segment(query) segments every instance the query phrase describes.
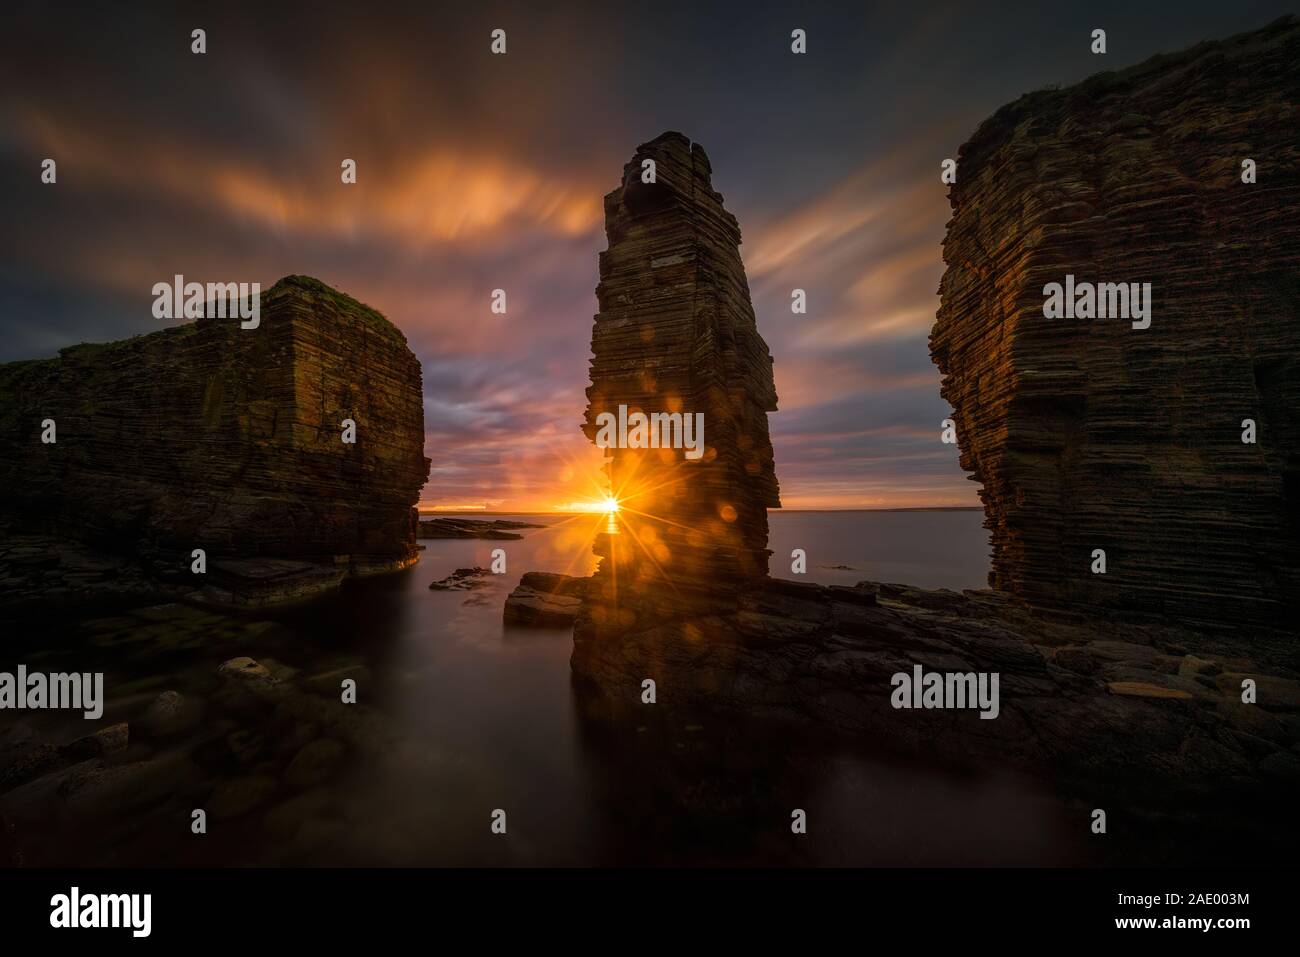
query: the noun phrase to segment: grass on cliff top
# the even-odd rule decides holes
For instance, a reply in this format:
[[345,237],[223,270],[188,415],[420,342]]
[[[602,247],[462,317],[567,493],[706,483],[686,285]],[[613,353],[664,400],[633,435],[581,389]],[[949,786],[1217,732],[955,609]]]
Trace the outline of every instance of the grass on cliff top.
[[[188,323],[101,343],[80,343],[61,348],[57,356],[20,360],[0,364],[0,399],[12,398],[11,389],[28,376],[47,374],[46,364],[64,360],[77,364],[88,362],[113,350],[151,345],[166,337],[186,337],[197,333],[197,323]],[[326,303],[337,311],[362,318],[378,334],[395,343],[407,347],[407,341],[403,333],[378,311],[312,277],[291,274],[277,281],[264,295],[280,294],[296,294],[290,290],[299,290],[311,300]]]
[[0,364],[0,399],[8,394],[1,390],[7,385],[15,385],[32,377],[40,377],[51,373],[57,363],[63,362],[83,369],[84,374],[93,374],[95,360],[118,351],[146,347],[167,338],[177,339],[193,335],[197,329],[196,324],[192,322],[184,325],[169,327],[152,332],[138,334],[122,339],[101,343],[82,342],[60,348],[55,356],[18,360]]
[[959,153],[964,160],[973,161],[978,155],[991,150],[1028,114],[1037,112],[1050,113],[1071,109],[1071,101],[1092,104],[1112,93],[1127,93],[1149,81],[1172,82],[1170,78],[1179,70],[1191,66],[1206,57],[1241,56],[1249,55],[1258,47],[1274,43],[1293,43],[1300,28],[1300,19],[1287,14],[1262,27],[1218,40],[1205,40],[1179,51],[1156,54],[1141,62],[1123,69],[1098,72],[1071,86],[1054,85],[1027,93],[1001,107],[981,123]]
[[357,316],[367,321],[376,332],[395,342],[405,346],[407,341],[403,333],[380,312],[313,277],[302,275],[291,275],[282,278],[268,290],[268,295],[290,288],[299,289],[309,294],[312,299],[328,303],[338,311]]

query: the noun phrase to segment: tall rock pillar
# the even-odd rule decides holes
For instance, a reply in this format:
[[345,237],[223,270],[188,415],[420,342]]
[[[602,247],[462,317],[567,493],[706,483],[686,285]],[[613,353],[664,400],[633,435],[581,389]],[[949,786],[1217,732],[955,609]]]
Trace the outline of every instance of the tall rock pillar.
[[638,413],[666,423],[703,422],[696,449],[609,447],[606,451],[610,489],[621,505],[613,526],[595,545],[602,560],[578,626],[578,636],[621,630],[721,609],[737,587],[768,575],[767,508],[780,505],[766,416],[777,404],[770,352],[758,332],[740,254],[740,227],[711,186],[711,166],[702,148],[679,133],[669,132],[641,146],[624,169],[622,184],[604,198],[608,249],[600,254],[599,308],[592,336],[591,380],[583,432],[601,445],[601,423]]

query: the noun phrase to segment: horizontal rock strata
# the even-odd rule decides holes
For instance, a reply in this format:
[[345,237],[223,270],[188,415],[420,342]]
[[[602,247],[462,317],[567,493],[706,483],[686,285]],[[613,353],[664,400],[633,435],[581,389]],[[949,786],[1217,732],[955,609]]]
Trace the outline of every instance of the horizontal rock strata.
[[[286,277],[262,295],[260,327],[241,330],[238,320],[208,319],[115,343],[69,347],[56,358],[0,365],[0,482],[7,491],[2,507],[11,528],[74,537],[108,553],[137,555],[161,574],[189,575],[192,548],[205,549],[214,589],[232,593],[269,575],[281,593],[295,569],[268,560],[311,563],[341,574],[404,567],[416,559],[414,507],[430,464],[423,454],[421,367],[400,332],[380,314],[311,278]],[[55,420],[57,442],[42,444],[42,421]],[[345,418],[356,422],[355,445],[341,441]]]
[[[993,546],[991,585],[1037,607],[1074,609],[1096,616],[1149,616],[1206,626],[1292,628],[1300,597],[1300,207],[1300,23],[1290,17],[1261,30],[1094,77],[1073,87],[1032,93],[997,111],[960,150],[944,256],[947,266],[930,347],[956,420],[962,465],[980,484]],[[1045,319],[1044,287],[1070,274],[1080,283],[1151,283],[1150,328],[1134,329],[1126,318]],[[1106,574],[1092,573],[1094,548],[1106,552]],[[1241,181],[1246,158],[1257,163],[1257,183]],[[1244,419],[1256,422],[1257,443],[1242,442]]]
[[[611,491],[621,504],[617,533],[600,537],[595,551],[603,557],[579,627],[616,630],[665,614],[697,613],[720,602],[737,583],[767,574],[767,508],[780,506],[766,415],[777,408],[770,355],[758,331],[739,250],[740,228],[711,184],[711,167],[702,147],[671,131],[640,147],[625,168],[622,185],[604,197],[608,249],[599,255],[598,312],[592,336],[591,380],[583,432],[598,442],[601,415],[626,413],[703,415],[703,445],[699,459],[687,459],[683,448],[612,448],[606,452]],[[654,161],[654,182],[645,182],[648,161]]]

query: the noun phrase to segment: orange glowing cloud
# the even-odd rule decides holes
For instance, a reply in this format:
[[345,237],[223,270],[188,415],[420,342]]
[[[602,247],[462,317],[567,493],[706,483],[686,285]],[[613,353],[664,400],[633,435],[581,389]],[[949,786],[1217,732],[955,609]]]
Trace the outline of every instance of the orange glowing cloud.
[[[151,197],[170,196],[209,216],[216,215],[262,225],[278,233],[293,232],[322,236],[386,235],[410,243],[462,241],[488,235],[507,226],[530,226],[566,237],[595,231],[602,219],[601,185],[563,180],[530,168],[517,157],[508,159],[463,146],[431,146],[391,168],[359,167],[356,185],[344,185],[340,179],[342,158],[280,176],[222,153],[177,140],[158,141],[156,132],[95,131],[89,124],[56,123],[43,114],[27,111],[20,120],[21,137],[35,154],[63,156],[65,176],[80,187],[106,186]],[[151,143],[148,149],[125,152],[119,148],[124,139]]]

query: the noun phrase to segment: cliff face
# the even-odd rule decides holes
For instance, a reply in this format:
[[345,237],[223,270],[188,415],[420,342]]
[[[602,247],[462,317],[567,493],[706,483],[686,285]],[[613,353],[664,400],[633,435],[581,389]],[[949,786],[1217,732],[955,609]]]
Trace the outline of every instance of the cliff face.
[[[24,527],[76,537],[119,553],[124,551],[188,569],[190,549],[204,547],[210,559],[296,558],[367,571],[408,565],[416,556],[414,507],[430,466],[423,456],[423,415],[420,365],[398,330],[376,312],[309,277],[285,277],[262,295],[260,327],[244,330],[237,320],[208,319],[119,342],[63,349],[58,358],[0,365],[0,482],[11,521]],[[42,419],[55,419],[57,442],[41,442]],[[342,420],[356,421],[356,444],[342,442]]]
[[[703,423],[697,458],[686,448],[610,448],[606,453],[611,489],[621,504],[617,533],[600,537],[596,549],[603,559],[578,630],[627,628],[641,621],[675,617],[724,597],[731,584],[767,575],[767,508],[780,505],[766,414],[776,409],[771,356],[757,329],[741,257],[739,226],[711,185],[711,166],[702,148],[671,131],[640,147],[624,169],[623,184],[604,198],[608,249],[600,255],[599,312],[595,320],[584,434],[598,443],[602,416],[666,413]],[[643,182],[644,160],[655,161],[655,183]]]
[[[1037,606],[1166,618],[1192,624],[1284,626],[1300,599],[1300,208],[1300,24],[1289,18],[1257,32],[1152,60],[1119,73],[1101,74],[1069,89],[1028,94],[990,118],[960,150],[938,317],[931,339],[932,356],[944,375],[942,393],[954,409],[963,466],[979,482],[994,550],[989,584]],[[1045,318],[1045,286],[1069,275],[1078,283],[1151,283],[1150,327],[1137,330],[1127,318]],[[1093,549],[1106,551],[1106,573],[1092,573]],[[1257,163],[1257,183],[1242,182],[1244,159]],[[1256,422],[1257,443],[1243,443],[1243,419]]]

